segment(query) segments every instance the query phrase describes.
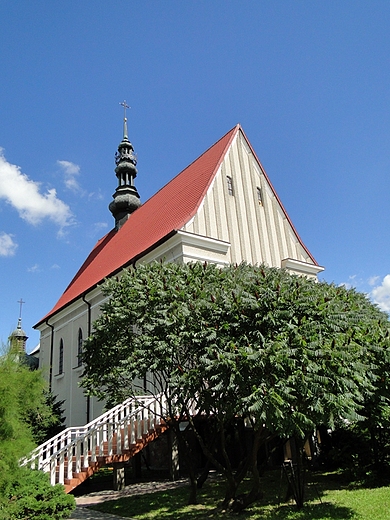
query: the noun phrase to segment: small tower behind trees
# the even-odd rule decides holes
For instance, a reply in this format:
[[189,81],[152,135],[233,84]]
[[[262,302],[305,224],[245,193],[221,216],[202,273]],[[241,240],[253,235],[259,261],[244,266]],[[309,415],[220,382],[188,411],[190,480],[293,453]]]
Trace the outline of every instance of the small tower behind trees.
[[22,328],[22,316],[21,318],[22,310],[22,306],[25,302],[21,299],[17,302],[20,304],[20,308],[18,322],[16,329],[13,331],[9,337],[10,348],[14,351],[18,353],[26,353],[26,342],[28,338],[25,331]]

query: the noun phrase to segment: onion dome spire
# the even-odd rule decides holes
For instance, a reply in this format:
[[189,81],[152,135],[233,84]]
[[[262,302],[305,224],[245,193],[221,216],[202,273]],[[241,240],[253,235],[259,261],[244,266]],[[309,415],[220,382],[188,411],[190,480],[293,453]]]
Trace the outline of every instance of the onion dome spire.
[[118,185],[113,196],[114,200],[110,203],[109,208],[115,219],[115,226],[118,231],[129,217],[141,204],[139,195],[134,184],[134,180],[137,174],[136,166],[137,162],[133,147],[131,143],[128,139],[128,135],[126,109],[130,108],[125,101],[121,104],[124,108],[123,138],[115,155],[115,160],[116,166],[115,171],[118,181]]

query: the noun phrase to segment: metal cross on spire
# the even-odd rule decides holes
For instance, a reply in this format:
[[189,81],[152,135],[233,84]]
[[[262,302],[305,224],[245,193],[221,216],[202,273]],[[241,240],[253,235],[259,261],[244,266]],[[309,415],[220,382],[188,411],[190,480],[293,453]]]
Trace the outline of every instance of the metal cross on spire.
[[124,109],[124,125],[123,136],[124,138],[128,138],[127,120],[126,113],[126,109],[130,109],[131,107],[128,105],[127,104],[125,99],[123,102],[119,103]]
[[21,319],[22,313],[22,305],[27,302],[23,301],[22,297],[17,303],[19,303],[20,307],[19,315],[19,319]]

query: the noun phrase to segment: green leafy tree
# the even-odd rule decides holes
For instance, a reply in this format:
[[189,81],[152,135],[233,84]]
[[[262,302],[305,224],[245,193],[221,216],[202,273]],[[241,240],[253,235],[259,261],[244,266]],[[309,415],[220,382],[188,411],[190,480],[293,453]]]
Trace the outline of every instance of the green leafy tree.
[[[351,478],[362,480],[382,478],[389,475],[390,469],[390,408],[389,404],[390,386],[390,364],[388,349],[379,349],[376,353],[376,365],[375,372],[376,378],[375,391],[365,396],[364,404],[362,412],[363,420],[352,423],[344,423],[332,433],[327,452],[323,458],[325,463],[333,467],[342,467]],[[383,338],[379,343],[385,343],[388,335],[386,331],[382,330]]]
[[[63,518],[66,510],[68,515],[74,507],[74,499],[66,495],[62,486],[57,486],[54,492],[46,476],[26,468],[21,468],[19,462],[21,458],[29,453],[35,446],[30,420],[33,414],[49,421],[52,414],[51,409],[47,406],[45,394],[45,383],[40,371],[32,371],[23,363],[11,345],[9,351],[4,355],[0,357],[0,518],[34,518],[44,520],[44,518]],[[27,514],[21,503],[32,503],[35,499],[36,504],[32,508],[41,512],[36,514],[32,510]]]
[[[224,505],[232,504],[235,509],[242,509],[261,495],[257,458],[259,447],[272,436],[305,438],[318,424],[336,425],[340,421],[356,421],[363,418],[363,404],[378,388],[380,359],[389,357],[388,320],[365,296],[352,290],[291,275],[280,269],[243,265],[221,268],[205,264],[167,264],[155,263],[125,270],[118,278],[105,281],[103,291],[109,298],[94,326],[94,332],[85,344],[83,357],[85,362],[84,385],[90,391],[114,404],[144,388],[152,392],[163,391],[170,405],[166,418],[180,437],[179,424],[183,417],[188,418],[206,456],[225,476],[227,485]],[[226,448],[226,431],[238,416],[252,423],[254,440],[252,449],[237,471],[233,469]],[[217,439],[207,443],[198,430],[193,410],[199,415],[211,417]],[[251,492],[237,501],[238,486],[249,468],[253,483]],[[196,481],[193,474],[191,500],[195,500]],[[222,456],[217,458],[212,447],[217,442]]]
[[44,401],[46,406],[45,410],[50,410],[49,414],[34,410],[28,414],[27,420],[30,426],[35,444],[39,445],[53,437],[65,429],[64,421],[65,422],[64,410],[62,407],[65,401],[59,401],[49,390],[44,390]]

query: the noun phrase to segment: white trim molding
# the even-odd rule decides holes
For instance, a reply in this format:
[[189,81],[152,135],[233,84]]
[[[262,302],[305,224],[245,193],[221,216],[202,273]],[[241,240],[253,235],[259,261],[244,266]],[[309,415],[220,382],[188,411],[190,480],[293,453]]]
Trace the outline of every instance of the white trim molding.
[[324,267],[309,263],[300,261],[290,258],[286,258],[281,261],[281,267],[296,274],[300,274],[312,277],[316,277],[318,274],[324,270]]
[[[148,253],[138,260],[143,263],[163,258],[167,261],[174,261],[178,259],[189,258],[193,260],[198,260],[224,264],[229,263],[225,258],[231,246],[230,242],[228,242],[217,239],[199,235],[185,231],[179,230],[165,242]],[[208,254],[203,252],[208,250]]]

